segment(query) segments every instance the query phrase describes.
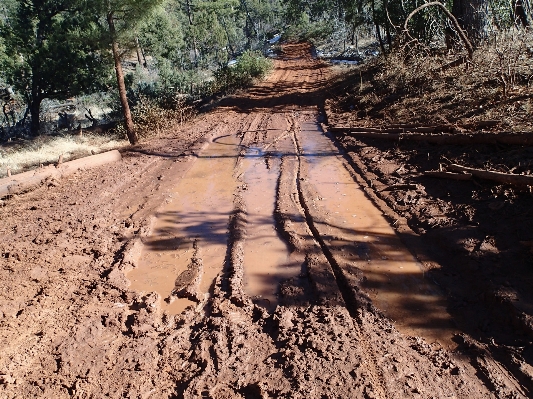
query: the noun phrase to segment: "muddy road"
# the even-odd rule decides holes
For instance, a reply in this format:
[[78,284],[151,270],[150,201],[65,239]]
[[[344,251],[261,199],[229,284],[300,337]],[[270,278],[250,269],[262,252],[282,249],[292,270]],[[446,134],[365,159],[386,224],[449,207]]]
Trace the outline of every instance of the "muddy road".
[[89,170],[25,194],[7,199],[0,211],[0,398],[260,398],[529,397],[528,364],[517,360],[520,373],[462,332],[447,310],[448,299],[436,284],[424,277],[429,263],[413,256],[387,218],[387,212],[369,199],[349,161],[324,129],[323,98],[329,69],[311,57],[308,45],[287,45],[267,80],[247,91],[225,99],[169,136],[123,152],[122,162]]

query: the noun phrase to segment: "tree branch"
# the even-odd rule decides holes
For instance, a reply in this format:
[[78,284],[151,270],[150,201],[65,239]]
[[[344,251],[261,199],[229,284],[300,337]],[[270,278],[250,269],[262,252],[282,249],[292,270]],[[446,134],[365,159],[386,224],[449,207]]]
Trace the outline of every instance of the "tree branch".
[[403,27],[405,32],[408,32],[408,23],[413,16],[421,10],[432,6],[436,6],[440,8],[446,15],[450,20],[454,26],[463,42],[468,53],[470,59],[472,59],[473,53],[473,47],[466,34],[459,24],[457,20],[449,10],[441,3],[437,1],[433,1],[422,5],[417,8],[410,13],[405,22]]

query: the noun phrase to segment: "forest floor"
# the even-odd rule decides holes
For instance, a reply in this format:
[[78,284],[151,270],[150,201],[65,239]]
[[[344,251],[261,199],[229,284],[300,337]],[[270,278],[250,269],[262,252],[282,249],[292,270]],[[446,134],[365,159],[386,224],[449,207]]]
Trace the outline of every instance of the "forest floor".
[[431,145],[423,142],[390,143],[337,131],[335,138],[327,125],[356,123],[355,113],[325,101],[326,96],[336,97],[340,86],[330,84],[331,67],[312,58],[307,44],[286,44],[270,77],[252,88],[222,100],[168,136],[123,151],[121,162],[86,170],[59,181],[51,181],[30,192],[4,199],[0,217],[0,398],[393,398],[398,397],[444,398],[525,398],[533,395],[533,299],[530,288],[533,281],[531,193],[479,180],[451,181],[424,176],[421,171],[438,168],[440,154],[457,163],[473,152],[511,151],[520,158],[520,149]]

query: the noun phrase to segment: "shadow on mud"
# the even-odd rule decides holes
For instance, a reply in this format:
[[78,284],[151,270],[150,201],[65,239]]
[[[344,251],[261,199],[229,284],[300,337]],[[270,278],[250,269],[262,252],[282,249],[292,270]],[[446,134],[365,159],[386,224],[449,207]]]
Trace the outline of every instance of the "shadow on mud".
[[[419,234],[409,238],[414,246],[423,248],[441,267],[427,271],[426,277],[440,287],[447,298],[448,310],[460,331],[486,345],[487,352],[507,365],[513,365],[516,354],[521,354],[527,363],[532,364],[533,342],[533,292],[531,288],[533,281],[533,256],[524,244],[533,241],[533,216],[531,212],[531,194],[517,191],[509,187],[496,185],[482,180],[462,181],[443,180],[421,175],[418,170],[438,170],[443,157],[481,163],[491,159],[496,164],[503,162],[505,152],[511,152],[514,156],[527,154],[527,149],[518,150],[504,145],[467,147],[404,142],[393,145],[382,141],[369,139],[355,140],[344,137],[344,150],[356,152],[369,151],[365,164],[384,184],[393,185],[396,179],[401,178],[403,183],[415,183],[424,189],[422,193],[398,191],[387,195],[384,200],[395,210],[405,216],[410,227]],[[400,175],[383,173],[381,169],[390,158],[390,162],[401,162],[404,172]],[[470,352],[470,344],[465,344],[463,350]],[[463,339],[458,337],[457,342],[463,345]]]
[[[333,253],[342,255],[341,269],[348,282],[356,292],[360,287],[381,311],[395,322],[400,330],[411,335],[421,335],[444,342],[450,342],[455,330],[448,315],[442,313],[446,306],[446,300],[439,291],[426,280],[421,270],[418,274],[402,272],[403,259],[395,261],[396,254],[393,247],[398,238],[392,236],[372,234],[372,242],[365,241],[355,242],[327,236],[321,237]],[[199,240],[200,258],[209,257],[209,244],[230,246],[231,234],[228,228],[229,215],[217,212],[206,213],[202,212],[181,214],[175,211],[157,214],[167,227],[155,231],[153,237],[144,243],[152,251],[161,252],[165,251],[172,252],[189,245],[192,239]],[[251,297],[252,301],[272,312],[275,307],[268,298],[272,286],[277,287],[276,294],[280,305],[289,306],[303,306],[320,302],[323,298],[317,297],[313,287],[314,283],[306,262],[289,261],[282,266],[298,270],[293,276],[288,278],[283,272],[278,273],[246,275],[246,269],[250,267],[245,256],[243,261],[245,270],[244,285],[253,284],[255,294]],[[272,226],[272,221],[269,217],[258,221],[265,226]],[[246,242],[259,241],[268,236],[255,236]],[[321,292],[321,296],[332,297],[334,293]],[[364,236],[368,231],[349,231]],[[314,253],[321,256],[322,252],[317,248]],[[342,231],[343,226],[331,226]],[[231,277],[227,273],[223,280],[227,280]],[[427,333],[433,329],[437,333]],[[272,252],[272,256],[280,255]]]

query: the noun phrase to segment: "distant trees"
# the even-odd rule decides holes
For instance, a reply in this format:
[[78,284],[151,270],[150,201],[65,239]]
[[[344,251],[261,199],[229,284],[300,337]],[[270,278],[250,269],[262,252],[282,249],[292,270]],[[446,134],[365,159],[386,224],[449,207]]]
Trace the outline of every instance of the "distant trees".
[[[413,10],[428,3],[414,0],[337,0],[333,1],[315,0],[287,0],[286,7],[287,19],[294,23],[301,21],[310,24],[324,22],[337,28],[342,25],[348,42],[355,44],[357,31],[361,27],[367,28],[373,26],[376,37],[384,50],[389,49],[395,37],[402,32],[402,28],[407,17]],[[488,38],[491,31],[512,26],[530,26],[532,16],[530,0],[514,0],[507,2],[500,0],[442,0],[441,2],[447,10],[451,11],[474,46],[478,45]],[[458,37],[454,27],[440,7],[425,8],[411,19],[410,26],[410,34],[424,43],[434,42],[436,38],[443,39],[446,31]]]
[[109,81],[110,60],[114,60],[118,89],[124,113],[128,137],[132,143],[137,142],[127,101],[121,62],[122,53],[119,47],[119,41],[123,40],[122,48],[128,49],[131,30],[161,1],[157,0],[105,0],[89,2],[81,0],[13,0],[10,8],[6,13],[0,32],[0,37],[5,47],[5,56],[0,59],[5,80],[25,96],[31,116],[30,131],[34,136],[40,133],[40,107],[44,99],[63,99],[103,89]]
[[40,108],[44,99],[64,99],[86,93],[108,89],[113,65],[128,138],[133,144],[137,141],[128,101],[123,60],[135,53],[141,66],[149,60],[162,78],[171,85],[180,71],[196,70],[224,66],[228,61],[250,48],[257,48],[266,37],[269,31],[280,25],[281,0],[18,0],[2,0],[0,7],[0,81],[12,86],[26,98],[31,133],[36,136],[40,130]]

